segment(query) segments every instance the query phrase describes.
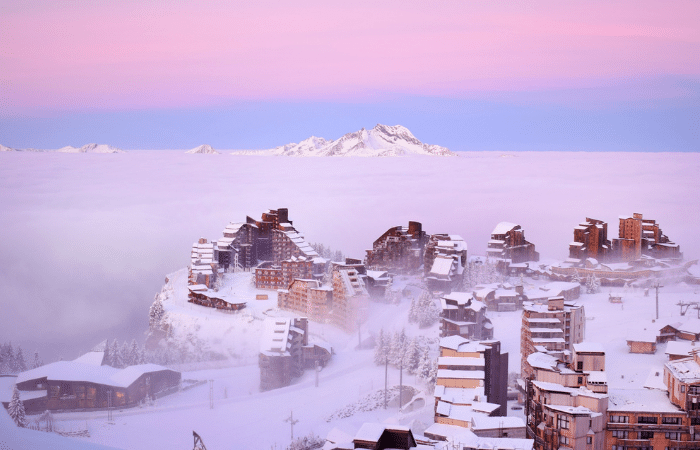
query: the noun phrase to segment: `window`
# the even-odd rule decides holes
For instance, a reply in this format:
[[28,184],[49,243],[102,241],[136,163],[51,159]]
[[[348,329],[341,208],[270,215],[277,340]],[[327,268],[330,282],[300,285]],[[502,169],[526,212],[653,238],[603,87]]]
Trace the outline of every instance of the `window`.
[[58,386],[50,386],[51,397],[54,398],[58,398],[60,394],[60,387]]
[[644,424],[656,424],[658,423],[658,419],[657,417],[649,416],[639,416],[637,420],[637,423]]
[[559,442],[563,445],[568,445],[569,443],[569,438],[566,436],[560,436]]
[[559,414],[558,416],[557,414],[557,428],[562,429],[568,429],[569,427],[569,418],[568,416]]
[[613,430],[612,432],[612,436],[613,438],[624,439],[628,439],[629,433],[628,431],[618,430]]
[[578,383],[579,385],[583,384],[583,378],[584,377],[580,376],[578,378]]
[[640,431],[640,439],[653,439],[654,433],[650,431]]
[[577,371],[583,371],[583,361],[578,361],[577,364]]
[[629,423],[629,417],[627,416],[611,415],[610,418],[610,422],[613,423]]
[[686,386],[683,384],[681,384],[681,393],[685,393],[686,389]]
[[662,417],[662,424],[669,424],[676,425],[680,425],[680,417]]
[[680,440],[680,433],[678,432],[666,432],[665,435],[666,439],[675,440]]
[[85,386],[81,385],[76,387],[76,395],[79,400],[84,400],[85,398]]
[[586,439],[586,443],[588,444],[592,444],[592,436],[587,436]]

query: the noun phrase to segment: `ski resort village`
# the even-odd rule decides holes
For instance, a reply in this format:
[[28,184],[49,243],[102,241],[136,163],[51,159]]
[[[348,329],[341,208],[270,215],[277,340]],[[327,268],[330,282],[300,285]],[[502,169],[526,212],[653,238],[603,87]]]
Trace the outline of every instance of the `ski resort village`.
[[2,439],[61,448],[186,448],[193,443],[198,448],[565,450],[694,449],[700,439],[700,273],[696,261],[684,259],[680,246],[664,234],[658,222],[639,213],[621,216],[613,222],[586,217],[572,227],[567,260],[543,260],[520,224],[507,222],[495,223],[484,255],[472,255],[458,230],[425,230],[420,221],[385,225],[363,255],[344,256],[342,252],[311,241],[296,227],[287,209],[279,208],[224,225],[221,235],[194,240],[189,266],[167,276],[149,311],[150,326],[144,343],[106,340],[78,358],[44,364],[7,342],[1,347],[1,400],[8,412],[2,416]]

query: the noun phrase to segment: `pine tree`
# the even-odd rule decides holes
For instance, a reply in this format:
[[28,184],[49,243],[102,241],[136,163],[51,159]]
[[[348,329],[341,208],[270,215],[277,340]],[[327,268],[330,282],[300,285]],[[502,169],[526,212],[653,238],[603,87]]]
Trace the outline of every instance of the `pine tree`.
[[43,363],[40,359],[38,350],[35,350],[34,354],[34,358],[31,367],[32,369],[40,367],[44,364]]
[[128,366],[133,365],[133,363],[131,357],[132,357],[129,344],[125,341],[124,340],[121,350],[122,359],[123,363],[123,367],[127,367]]
[[10,416],[18,427],[27,427],[27,422],[26,415],[23,403],[19,395],[19,391],[15,385],[13,392],[12,398],[8,406],[8,412]]
[[118,344],[117,339],[114,339],[110,350],[110,358],[111,366],[117,368],[124,368],[124,363],[119,345]]
[[415,374],[417,371],[420,363],[421,355],[421,350],[418,338],[413,338],[412,340],[411,338],[407,347],[406,367],[411,374]]
[[15,366],[17,370],[17,373],[26,371],[27,367],[23,352],[20,346],[17,346],[17,351],[15,355]]
[[596,293],[599,291],[600,286],[600,282],[595,275],[594,273],[587,278],[586,285],[586,289],[587,293],[591,294]]
[[417,374],[419,378],[425,381],[428,381],[431,375],[432,365],[433,362],[430,356],[429,348],[425,347],[422,352],[421,359],[417,370]]
[[104,365],[113,366],[112,362],[111,351],[111,347],[108,339],[107,341],[106,339],[105,344],[104,353],[102,365]]
[[572,280],[570,281],[581,284],[581,278],[579,273],[577,269],[575,269],[573,274],[572,276]]
[[383,329],[380,330],[375,347],[374,359],[375,364],[380,365],[384,365],[387,360],[389,355],[389,351],[388,338],[384,333]]
[[406,337],[405,330],[402,329],[401,333],[395,332],[394,336],[392,340],[389,358],[390,363],[397,367],[401,367],[405,363],[406,345]]
[[412,298],[410,307],[409,311],[408,320],[410,323],[414,323],[418,322],[418,317],[417,304],[416,300]]
[[130,364],[128,365],[135,365],[140,364],[140,350],[135,338],[132,341],[129,352],[129,356]]
[[160,294],[157,294],[154,301],[149,310],[149,327],[151,331],[161,330],[162,326],[162,320],[165,313]]

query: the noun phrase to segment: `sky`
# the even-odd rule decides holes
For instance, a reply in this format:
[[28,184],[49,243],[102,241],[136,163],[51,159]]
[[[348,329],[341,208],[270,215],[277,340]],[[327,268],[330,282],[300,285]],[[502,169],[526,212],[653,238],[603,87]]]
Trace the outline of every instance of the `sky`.
[[270,148],[316,135],[331,139],[379,123],[407,126],[420,140],[458,150],[699,151],[700,140],[700,3],[693,1],[670,2],[492,2],[320,1],[278,2],[125,0],[120,2],[4,0],[0,10],[0,144],[16,148],[53,148],[97,142],[128,149],[184,149],[207,143],[219,149]]

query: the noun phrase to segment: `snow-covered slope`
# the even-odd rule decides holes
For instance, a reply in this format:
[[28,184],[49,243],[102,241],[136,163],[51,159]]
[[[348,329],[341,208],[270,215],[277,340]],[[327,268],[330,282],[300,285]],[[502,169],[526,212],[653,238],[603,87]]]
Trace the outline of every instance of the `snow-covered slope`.
[[90,143],[78,148],[71,146],[66,146],[62,148],[57,150],[57,152],[66,153],[125,153],[125,151],[115,147],[105,144],[100,144]]
[[187,154],[219,154],[221,153],[217,151],[207,144],[204,144],[192,149],[185,152]]
[[0,145],[0,152],[42,152],[45,150],[41,150],[32,148],[18,149],[5,146],[1,144]]
[[4,146],[5,145],[0,144],[0,151],[4,152],[5,151],[16,151],[16,149]]
[[422,143],[406,128],[400,125],[390,126],[379,124],[369,131],[363,128],[357,132],[349,133],[336,140],[332,141],[313,136],[297,144],[289,144],[269,150],[254,152],[248,151],[236,152],[232,154],[288,156],[359,156],[366,157],[389,156],[421,155],[434,156],[453,156],[457,155],[444,147]]

